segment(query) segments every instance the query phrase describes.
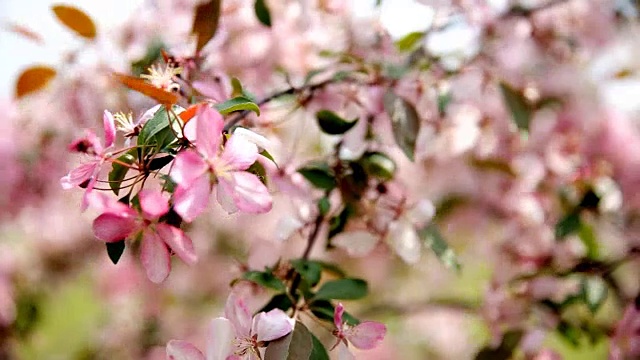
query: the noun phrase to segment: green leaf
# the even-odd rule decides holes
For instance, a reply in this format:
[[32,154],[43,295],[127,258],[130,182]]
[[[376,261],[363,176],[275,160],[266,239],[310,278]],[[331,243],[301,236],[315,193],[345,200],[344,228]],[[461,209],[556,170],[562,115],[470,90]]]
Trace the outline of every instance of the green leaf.
[[243,279],[247,280],[267,288],[270,288],[279,291],[285,291],[286,289],[285,285],[281,280],[277,278],[270,272],[248,271],[243,274]]
[[[156,153],[166,149],[171,144],[177,140],[174,134],[174,131],[179,131],[179,127],[178,123],[180,120],[172,114],[166,110],[165,106],[161,106],[151,119],[146,122],[142,128],[138,137],[137,144],[138,146],[142,147],[143,154]],[[176,115],[183,111],[183,108],[174,105],[173,111]],[[171,122],[174,127],[173,131],[169,126],[169,121],[171,115]]]
[[513,354],[520,342],[523,336],[523,332],[519,330],[515,331],[510,331],[506,333],[503,337],[501,344],[496,348],[485,347],[479,352],[475,355],[475,360],[507,360],[511,359]]
[[320,199],[317,204],[319,212],[322,216],[326,216],[330,210],[331,206],[331,204],[329,198],[325,196]]
[[331,218],[329,222],[329,239],[330,239],[343,231],[349,219],[355,212],[354,207],[346,205],[343,209],[339,214]]
[[239,96],[226,101],[222,103],[216,104],[215,107],[222,115],[226,115],[232,112],[239,111],[252,111],[259,115],[260,115],[260,109],[258,105],[251,100],[245,97]]
[[413,162],[417,136],[420,125],[420,119],[414,106],[391,91],[389,89],[385,94],[383,99],[385,111],[387,112],[391,119],[394,138],[397,144],[409,159]]
[[244,91],[243,87],[240,82],[236,77],[231,78],[232,92],[231,96],[234,97],[242,96]]
[[424,32],[411,32],[395,42],[395,45],[400,52],[406,52],[412,50],[415,46],[424,36]]
[[352,300],[360,299],[366,296],[368,292],[368,286],[365,280],[359,279],[346,278],[346,279],[333,280],[324,283],[316,293],[314,297],[316,299],[324,299],[329,300],[333,299]]
[[197,36],[197,42],[196,53],[199,53],[202,48],[213,38],[217,30],[220,16],[221,4],[222,0],[212,0],[200,4],[196,7],[194,20],[192,26],[192,30],[191,32]]
[[383,71],[384,76],[391,79],[398,80],[402,79],[407,73],[411,70],[409,66],[405,65],[388,64],[384,64]]
[[336,187],[336,182],[335,177],[333,173],[329,166],[326,162],[312,162],[296,170],[307,179],[314,187],[325,190],[331,190]]
[[312,342],[312,350],[310,355],[309,360],[328,360],[330,359],[327,351],[325,347],[316,336],[312,333],[311,332]]
[[232,97],[243,97],[253,102],[257,102],[255,96],[244,89],[240,81],[240,80],[235,77],[234,76],[231,80],[232,90]]
[[273,296],[270,300],[263,308],[258,311],[261,312],[268,312],[274,309],[280,309],[286,311],[290,309],[293,305],[290,298],[288,297],[286,293],[282,293]]
[[267,182],[266,171],[263,165],[257,161],[256,160],[246,171],[253,174],[257,176],[258,178],[263,184],[267,185]]
[[129,168],[123,164],[132,164],[136,159],[135,155],[137,154],[136,149],[133,149],[117,158],[118,162],[112,162],[112,169],[108,175],[109,185],[113,192],[117,195],[119,194],[121,184],[125,177],[129,169]]
[[556,329],[563,339],[570,343],[572,346],[577,347],[580,345],[580,340],[583,336],[581,329],[563,320],[557,325]]
[[161,169],[173,161],[174,157],[170,155],[168,156],[154,157],[148,164],[148,169],[151,171],[159,170]]
[[337,265],[329,262],[326,262],[318,260],[308,260],[317,264],[322,267],[323,270],[341,278],[342,278],[346,277],[346,273]]
[[364,154],[361,160],[362,165],[367,174],[378,179],[382,181],[387,181],[391,180],[394,176],[396,171],[396,165],[394,161],[385,154],[378,152],[370,152]]
[[453,98],[451,92],[445,92],[447,93],[442,93],[438,94],[437,104],[438,106],[438,111],[441,117],[446,115],[446,109],[452,100]]
[[599,255],[599,247],[593,227],[589,224],[581,221],[580,226],[578,231],[578,235],[581,240],[585,246],[587,252],[586,257],[589,259],[596,259]]
[[435,224],[432,224],[419,231],[419,235],[424,241],[425,245],[431,249],[444,265],[448,268],[453,268],[459,271],[461,266],[454,251],[451,249],[438,228]]
[[110,259],[113,263],[113,264],[117,264],[125,248],[125,243],[124,238],[123,240],[115,242],[108,242],[106,243],[107,253]]
[[297,259],[295,260],[291,260],[290,262],[292,266],[311,287],[314,287],[320,281],[322,268],[320,265],[315,262],[302,259]]
[[595,314],[602,304],[603,304],[607,297],[608,292],[608,288],[606,283],[601,277],[597,276],[587,276],[583,278],[581,285],[581,295],[584,302],[592,313]]
[[[327,300],[315,300],[308,306],[314,315],[320,319],[328,321],[333,323],[335,309],[331,302]],[[348,324],[354,326],[359,324],[361,321],[349,313],[345,311],[343,315],[343,320]]]
[[344,80],[351,76],[353,73],[353,71],[340,70],[342,71],[337,71],[332,77],[332,78],[335,82],[339,82]]
[[270,12],[268,7],[264,0],[256,0],[254,4],[254,9],[256,16],[261,23],[266,26],[269,27],[272,25]]
[[164,182],[163,187],[163,191],[166,191],[173,194],[177,185],[175,181],[168,175],[164,174],[160,174],[159,176]]
[[518,129],[528,131],[529,129],[530,123],[532,116],[532,110],[523,94],[519,91],[511,87],[506,82],[500,82],[500,88],[506,104],[512,115],[514,121],[518,128]]
[[306,327],[300,322],[296,322],[294,329],[291,333],[279,339],[269,342],[265,352],[264,360],[300,360],[309,359],[314,345],[312,335]]
[[277,165],[272,155],[266,150],[262,150],[259,154],[265,157],[271,161],[277,166]]
[[314,315],[320,319],[330,321],[332,322],[333,320],[335,310],[333,306],[330,301],[324,300],[314,300],[309,306],[309,308]]
[[352,128],[357,123],[359,119],[357,118],[353,120],[347,120],[341,117],[335,113],[329,110],[321,110],[316,113],[316,118],[320,127],[324,133],[332,135],[338,135],[343,134]]
[[313,78],[318,75],[322,73],[327,70],[324,68],[319,68],[321,69],[316,69],[309,71],[306,75],[303,83],[304,85],[308,85]]
[[556,224],[555,228],[555,232],[556,238],[561,239],[571,234],[575,233],[579,230],[581,226],[581,222],[580,215],[578,211],[572,211],[563,218]]

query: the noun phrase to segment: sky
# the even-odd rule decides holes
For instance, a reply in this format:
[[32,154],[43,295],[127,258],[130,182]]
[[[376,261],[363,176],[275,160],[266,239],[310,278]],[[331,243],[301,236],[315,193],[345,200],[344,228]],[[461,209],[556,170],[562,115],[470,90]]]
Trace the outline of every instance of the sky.
[[[107,32],[111,28],[129,18],[144,0],[111,0],[107,1],[89,0],[0,0],[0,98],[13,97],[15,81],[22,70],[34,64],[57,66],[64,53],[80,46],[83,42],[75,36],[56,20],[51,10],[52,4],[63,4],[76,6],[92,17],[96,23],[99,33]],[[433,10],[412,0],[403,0],[383,1],[382,9],[374,10],[375,0],[351,0],[356,14],[363,16],[370,16],[380,12],[381,21],[394,37],[398,38],[410,32],[424,30],[430,25],[433,17]],[[41,35],[45,44],[38,44],[5,29],[12,24],[23,26]]]
[[[15,81],[21,70],[33,64],[50,65],[56,66],[59,62],[64,51],[68,51],[81,45],[81,41],[56,20],[51,9],[52,4],[60,4],[64,2],[51,0],[0,0],[0,98],[13,97]],[[139,6],[142,0],[111,0],[107,1],[87,0],[72,0],[63,3],[78,7],[91,16],[96,23],[98,30],[106,30],[123,21]],[[39,34],[44,40],[44,44],[38,44],[12,32],[5,30],[9,24],[17,24],[28,28]]]

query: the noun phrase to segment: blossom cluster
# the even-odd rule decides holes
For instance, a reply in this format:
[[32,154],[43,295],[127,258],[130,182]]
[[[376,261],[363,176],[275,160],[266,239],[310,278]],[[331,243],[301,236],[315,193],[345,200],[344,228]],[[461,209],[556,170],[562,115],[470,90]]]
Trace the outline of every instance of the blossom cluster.
[[[405,1],[405,33],[392,37],[393,1],[378,1],[379,20],[337,1],[159,1],[120,27],[107,52],[91,67],[71,59],[57,70],[34,68],[40,92],[18,84],[20,98],[6,108],[8,138],[0,140],[0,164],[15,169],[0,180],[7,190],[0,198],[8,234],[33,231],[30,221],[59,224],[59,214],[95,213],[90,237],[78,223],[53,226],[31,243],[7,244],[0,265],[0,329],[15,339],[30,331],[27,308],[38,304],[34,283],[47,283],[47,273],[77,271],[70,258],[95,258],[93,237],[105,243],[110,262],[95,270],[106,299],[119,309],[98,347],[111,357],[189,359],[286,358],[286,354],[303,354],[302,358],[354,358],[396,358],[400,352],[423,358],[425,348],[443,358],[501,358],[554,359],[596,346],[615,359],[640,357],[637,218],[640,133],[636,123],[638,106],[628,95],[636,89],[637,4],[630,1],[562,0],[500,1]],[[63,189],[81,189],[80,210],[69,210],[57,188],[42,180],[68,171],[65,149],[84,160],[59,181]],[[224,317],[208,316],[209,334],[202,338],[202,320],[172,306],[174,299],[203,305],[210,316],[216,300],[226,298]],[[61,22],[89,42],[98,43],[95,27],[60,16],[70,8],[53,8]],[[363,316],[399,320],[398,330],[345,313],[346,300]],[[467,340],[469,313],[484,326],[483,344]],[[120,355],[125,342],[138,352]],[[98,122],[104,127],[102,140],[93,130]],[[159,328],[151,341],[147,326]],[[79,51],[102,51],[90,46]],[[421,19],[414,25],[409,13]],[[194,344],[207,343],[202,352]]]

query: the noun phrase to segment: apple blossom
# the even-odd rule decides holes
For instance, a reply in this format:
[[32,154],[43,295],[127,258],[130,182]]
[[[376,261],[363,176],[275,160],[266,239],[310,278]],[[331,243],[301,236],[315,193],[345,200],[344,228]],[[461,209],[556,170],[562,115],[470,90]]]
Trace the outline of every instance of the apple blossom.
[[349,325],[343,321],[344,308],[341,302],[335,307],[334,320],[335,328],[334,333],[338,340],[334,347],[339,347],[340,358],[347,358],[351,357],[347,349],[347,341],[355,347],[362,350],[369,350],[378,346],[384,338],[387,330],[385,325],[381,323],[372,321],[365,321],[353,326]]
[[140,257],[148,278],[155,283],[162,283],[168,276],[171,268],[169,248],[187,264],[194,264],[197,259],[191,240],[182,230],[166,223],[158,222],[159,218],[169,212],[167,201],[160,193],[148,190],[143,190],[138,195],[141,211],[140,213],[126,205],[106,197],[102,194],[95,194],[92,203],[101,208],[102,214],[93,221],[93,231],[97,238],[108,243],[120,241],[126,238],[135,237],[141,234],[142,238]]
[[252,317],[242,299],[232,294],[228,297],[225,309],[225,317],[214,318],[210,324],[210,333],[207,340],[206,358],[195,346],[187,342],[178,340],[169,341],[166,348],[168,359],[177,360],[199,360],[262,359],[260,352],[267,342],[278,339],[288,334],[293,330],[294,322],[281,309],[274,309],[268,312],[261,312]]
[[70,189],[76,186],[82,186],[86,183],[85,197],[83,199],[82,209],[86,209],[88,203],[87,198],[88,194],[92,191],[102,166],[112,156],[107,150],[114,144],[116,131],[113,116],[109,111],[105,110],[103,116],[104,138],[104,146],[93,132],[87,131],[85,137],[76,140],[68,147],[72,151],[86,154],[91,157],[89,161],[85,162],[69,172],[67,175],[60,179],[60,183],[64,189]]
[[190,221],[203,212],[208,204],[209,194],[214,183],[216,184],[218,201],[223,208],[230,213],[241,211],[251,213],[263,213],[269,211],[272,205],[272,199],[265,185],[261,183],[257,176],[246,171],[258,158],[258,149],[256,145],[246,139],[246,135],[240,136],[231,135],[222,149],[222,141],[224,136],[222,132],[223,124],[222,116],[215,110],[203,104],[198,112],[195,150],[185,151],[177,156],[171,176],[178,185],[174,195],[175,209],[186,221]]

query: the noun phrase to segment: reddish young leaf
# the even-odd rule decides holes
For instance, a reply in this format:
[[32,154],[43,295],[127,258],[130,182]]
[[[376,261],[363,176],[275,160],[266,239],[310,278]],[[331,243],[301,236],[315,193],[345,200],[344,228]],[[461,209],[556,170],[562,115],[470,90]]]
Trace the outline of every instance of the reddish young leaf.
[[205,105],[207,104],[203,102],[201,103],[195,104],[191,106],[184,111],[177,115],[182,119],[184,125],[186,125],[196,114],[201,105]]
[[39,90],[46,86],[56,75],[56,70],[47,66],[34,66],[28,68],[21,73],[16,83],[15,93],[17,98],[23,97],[28,94]]
[[197,35],[197,43],[196,54],[200,52],[201,50],[215,34],[217,29],[220,15],[221,1],[219,0],[211,0],[197,6],[192,29],[193,34]]
[[64,5],[54,5],[52,9],[57,18],[67,27],[75,32],[79,35],[88,39],[94,39],[96,36],[96,26],[92,19],[85,13],[81,10],[75,7]]
[[152,98],[160,103],[164,105],[172,105],[178,102],[178,96],[170,92],[163,90],[152,85],[139,78],[133,77],[125,74],[113,73],[116,79],[122,84],[135,91],[142,93],[142,94]]

